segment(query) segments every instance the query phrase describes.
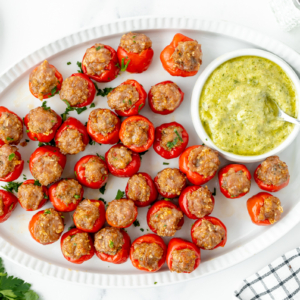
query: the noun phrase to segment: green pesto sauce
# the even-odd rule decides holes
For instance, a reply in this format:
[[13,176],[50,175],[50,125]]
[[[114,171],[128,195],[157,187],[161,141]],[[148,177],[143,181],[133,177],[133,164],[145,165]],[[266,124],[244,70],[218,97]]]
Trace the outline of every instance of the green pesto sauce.
[[224,151],[230,152],[241,155],[257,155],[265,153],[273,149],[283,142],[292,131],[295,126],[277,118],[277,112],[268,99],[275,101],[281,109],[291,116],[297,117],[297,101],[294,86],[292,82],[283,70],[275,63],[263,58],[254,56],[244,56],[227,61],[217,68],[209,77],[204,86],[200,99],[199,112],[201,121],[207,133],[215,144]]

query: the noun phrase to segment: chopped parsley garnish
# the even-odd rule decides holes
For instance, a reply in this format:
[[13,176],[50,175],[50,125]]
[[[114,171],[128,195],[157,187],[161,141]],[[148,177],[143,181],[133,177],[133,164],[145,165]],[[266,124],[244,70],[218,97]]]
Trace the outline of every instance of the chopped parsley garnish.
[[77,177],[77,173],[78,172],[74,171],[76,177]]
[[107,203],[103,198],[99,198],[97,199],[101,201],[105,204],[107,204]]
[[140,228],[140,231],[144,232],[144,229],[142,228]]
[[114,247],[114,245],[113,241],[110,240],[109,243],[109,247],[112,248]]
[[50,110],[50,107],[47,106],[47,101],[43,101],[42,105],[41,106],[43,109],[47,111],[48,110]]
[[129,105],[132,105],[132,101],[129,99],[128,101]]
[[55,141],[53,138],[51,141],[47,143],[39,142],[38,145],[40,147],[48,145],[51,146],[56,146]]
[[11,153],[8,157],[8,160],[11,161],[14,159],[15,155],[15,153]]
[[72,62],[67,62],[67,65],[70,65],[71,63]]
[[44,192],[44,199],[49,199],[49,198]]
[[51,91],[51,95],[48,96],[48,98],[50,98],[59,93],[59,89],[58,91],[57,86],[55,86]]
[[38,181],[40,180],[34,180],[34,185],[37,186],[41,186],[40,182]]
[[6,140],[9,141],[13,141],[15,139],[8,137],[6,137]]
[[214,192],[211,194],[214,196],[216,196],[216,188],[214,188]]
[[96,47],[95,48],[97,52],[99,50],[104,47],[98,46]]
[[140,222],[136,219],[133,223],[133,224],[135,227],[139,227],[140,226]]
[[104,97],[107,96],[114,88],[107,87],[102,90],[103,89],[99,89],[99,88],[95,82],[94,81],[94,85],[96,89],[97,93],[97,94],[95,95]]
[[125,194],[126,193],[120,190],[119,189],[115,198],[116,199],[118,200],[124,197]]
[[181,136],[179,134],[177,130],[178,129],[174,129],[174,131],[181,142],[183,142],[183,140]]
[[93,103],[88,107],[91,108],[95,107],[95,103]]
[[134,38],[137,36],[135,35],[133,36],[131,37]]
[[104,194],[105,192],[107,182],[106,184],[105,182],[104,186],[102,186],[99,190],[101,194]]
[[29,160],[27,160],[27,163],[29,163]]
[[95,141],[91,139],[90,138],[89,145],[95,145]]
[[157,284],[157,282],[154,282],[154,284]]
[[27,129],[26,132],[29,133],[31,131]]
[[100,155],[97,153],[96,154],[97,156],[104,161],[105,161],[105,157]]
[[29,143],[30,141],[31,140],[25,139],[25,142]]
[[72,244],[75,246],[77,246],[77,244],[75,243]]
[[138,112],[139,114],[141,109],[143,105],[143,104],[140,104],[138,108]]
[[77,60],[77,65],[79,68],[80,69],[76,71],[79,73],[83,73],[82,68],[82,63],[78,61]]
[[75,194],[74,197],[76,199],[80,199],[80,195]]
[[51,214],[51,211],[48,209],[47,208],[44,212],[44,214]]
[[[70,235],[71,239],[77,235],[75,233],[74,235]],[[75,227],[75,226],[74,225],[74,227]]]
[[130,61],[129,59],[125,65],[124,62],[125,58],[122,58],[121,63],[121,71],[126,71],[127,68],[130,62]]
[[64,99],[63,101],[66,103],[67,107],[65,111],[61,116],[64,122],[66,120],[67,116],[68,115],[70,111],[76,111],[78,115],[79,113],[80,115],[83,111],[87,110],[87,107],[71,107],[70,103],[66,100]]
[[171,198],[164,198],[165,201],[171,201]]
[[142,161],[142,156],[146,154],[148,151],[147,149],[146,151],[142,152],[139,153],[140,158]]
[[68,230],[69,231],[72,229],[77,228],[75,227],[77,226],[73,225],[69,227]]
[[202,142],[202,146],[205,146],[204,142],[203,144]]
[[25,174],[23,174],[23,180],[27,180],[27,178]]
[[182,142],[183,142],[183,140],[181,136],[179,134],[177,130],[178,129],[174,129],[174,133],[175,132],[177,136],[172,142],[168,142],[167,145],[168,148],[171,149],[175,147],[179,140]]
[[165,162],[163,162],[163,165],[169,165],[169,163]]
[[11,207],[10,205],[9,210],[12,210],[13,208],[13,204],[11,204]]

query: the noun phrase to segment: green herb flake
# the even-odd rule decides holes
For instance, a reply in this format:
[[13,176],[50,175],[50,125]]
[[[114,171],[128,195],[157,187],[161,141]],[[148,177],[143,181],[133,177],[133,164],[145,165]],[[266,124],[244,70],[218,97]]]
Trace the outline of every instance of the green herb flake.
[[74,235],[70,235],[71,239],[77,235],[75,233]]
[[97,156],[104,161],[105,161],[105,157],[100,155],[97,153],[96,154]]
[[104,186],[102,186],[99,190],[101,194],[104,194],[106,189],[106,184],[108,183],[105,183]]
[[115,198],[117,200],[118,200],[124,197],[125,194],[126,193],[120,190],[119,189]]
[[165,201],[171,201],[171,198],[164,198]]
[[181,142],[183,142],[183,140],[181,136],[179,134],[177,130],[178,129],[174,129],[174,131]]
[[74,197],[76,199],[80,199],[80,195],[75,194]]
[[165,162],[163,162],[163,165],[169,165],[169,163]]
[[78,61],[77,60],[77,65],[79,68],[80,69],[76,71],[79,73],[83,73],[82,68],[82,63]]
[[27,163],[29,163],[29,160],[27,160]]
[[214,188],[214,192],[211,194],[214,196],[216,196],[216,188]]
[[140,104],[138,108],[138,113],[140,113],[140,111],[143,106],[143,104]]
[[77,228],[75,227],[77,226],[73,225],[69,227],[68,230],[69,231],[72,229]]
[[102,47],[101,46],[98,46],[94,48],[97,50],[95,51],[99,51]]
[[51,214],[51,211],[48,209],[47,208],[44,212],[45,216],[47,214]]
[[102,201],[106,206],[107,202],[102,198],[98,198],[98,200]]
[[144,232],[144,229],[142,228],[140,228],[140,231]]
[[95,103],[92,103],[89,108],[91,108],[95,107]]
[[31,131],[27,129],[26,132],[29,133]]
[[154,282],[155,286],[157,283],[158,282]]
[[34,180],[34,185],[37,186],[41,186],[40,182],[38,181],[40,180]]
[[67,65],[71,65],[71,62],[67,62]]
[[6,137],[6,140],[9,141],[13,141],[15,139],[8,137]]
[[99,89],[99,88],[95,82],[94,85],[96,89],[97,93],[97,94],[95,95],[104,97],[106,96],[113,90],[116,88],[106,87],[102,90],[103,89]]
[[72,244],[75,246],[77,246],[77,244],[75,243]]
[[114,247],[114,245],[113,241],[110,240],[109,243],[109,247],[112,248]]
[[77,177],[77,173],[78,172],[74,171],[76,177]]
[[147,149],[146,151],[142,152],[139,153],[140,158],[142,161],[142,156],[146,154],[148,151]]
[[41,106],[43,109],[47,111],[50,110],[50,107],[47,106],[47,101],[43,101],[42,105]]
[[48,96],[48,98],[50,98],[59,93],[59,89],[58,91],[57,86],[55,86],[51,91],[51,95]]
[[140,222],[136,219],[133,223],[133,224],[135,227],[139,227],[140,226]]
[[13,204],[11,204],[11,207],[10,205],[9,210],[12,210],[13,208]]
[[11,161],[14,159],[15,155],[15,153],[11,153],[8,157],[8,160]]
[[26,140],[25,138],[25,142],[28,143],[31,141],[27,139]]
[[25,174],[23,174],[23,180],[27,180],[27,178]]
[[132,105],[132,101],[129,99],[128,101],[129,105]]
[[[121,63],[121,69],[122,73],[124,70],[125,72],[130,62],[130,59],[128,60],[126,64],[124,64],[124,62],[125,58],[122,58]],[[127,56],[126,59],[128,58]]]

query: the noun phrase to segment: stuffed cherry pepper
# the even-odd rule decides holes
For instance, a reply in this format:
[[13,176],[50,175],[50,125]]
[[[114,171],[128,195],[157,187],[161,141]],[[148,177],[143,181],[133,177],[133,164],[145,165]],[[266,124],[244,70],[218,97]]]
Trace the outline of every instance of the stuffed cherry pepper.
[[62,179],[52,185],[49,189],[49,194],[50,200],[52,204],[57,211],[66,212],[74,211],[83,197],[83,187],[79,184],[77,180],[69,178],[70,179]]
[[166,260],[168,266],[171,272],[184,273],[190,273],[194,271],[199,265],[201,260],[200,249],[194,244],[190,242],[180,238],[172,238],[169,243],[167,251]]
[[7,107],[0,106],[0,139],[3,143],[17,145],[21,140],[23,136],[23,124],[22,120],[18,115],[11,111],[6,108]]
[[210,216],[206,216],[197,220],[193,225],[191,229],[191,235],[193,243],[197,245],[200,248],[206,250],[211,250],[215,249],[219,247],[224,247],[226,243],[227,239],[227,230],[224,224],[218,219]]
[[126,116],[124,117],[133,116],[139,114],[140,110],[144,107],[146,102],[147,94],[142,85],[135,80],[127,80],[117,87],[110,92],[107,96],[108,102],[108,106],[112,109],[114,109],[116,113],[120,116]]
[[38,180],[41,185],[47,186],[59,180],[63,172],[66,162],[66,156],[61,153],[57,147],[49,146],[43,146],[38,148],[34,151],[30,157],[29,165],[30,171],[33,177]]
[[254,173],[254,180],[258,185],[260,189],[270,192],[276,192],[287,186],[289,182],[290,177],[288,167],[286,163],[281,161],[278,156],[271,156],[261,163],[256,169]]
[[117,177],[130,177],[138,172],[141,164],[141,160],[139,154],[132,151],[126,147],[121,144],[116,144],[107,151],[105,155],[105,159],[107,163],[108,168],[111,174]]
[[155,138],[154,142],[153,147],[156,153],[166,159],[170,159],[178,157],[185,149],[187,145],[189,140],[189,136],[187,132],[182,125],[176,122],[172,122],[170,123],[166,123],[161,125],[155,129]]
[[92,238],[90,237],[88,233],[76,228],[74,228],[63,234],[60,244],[62,253],[65,259],[72,263],[81,264],[85,261],[91,259],[94,255],[95,251]]
[[24,181],[18,189],[18,195],[17,195],[19,203],[20,203],[21,207],[27,211],[34,211],[39,209],[48,201],[49,197],[49,195],[48,190],[46,186],[42,186],[34,180],[33,179],[29,179],[29,180]]
[[166,198],[174,198],[178,197],[186,186],[186,178],[185,176],[179,169],[175,168],[166,168],[159,172],[155,178],[154,177],[154,182],[157,188],[159,194]]
[[29,230],[31,235],[34,240],[43,245],[51,244],[57,241],[60,237],[64,229],[64,222],[62,214],[58,212],[53,208],[49,208],[38,212],[33,216],[29,223]]
[[228,198],[240,198],[246,194],[250,191],[251,183],[251,175],[249,171],[245,165],[239,164],[230,164],[220,169],[218,176],[219,183],[220,189],[224,196]]
[[183,35],[178,32],[174,37],[170,45],[169,45],[162,51],[160,55],[160,59],[164,68],[170,75],[175,76],[187,77],[196,75],[202,63],[202,54],[201,45],[197,41]]
[[32,95],[37,98],[41,100],[49,98],[53,96],[60,91],[63,80],[63,77],[53,65],[49,64],[47,60],[46,60],[34,69],[31,73],[29,79],[29,89]]
[[126,262],[129,256],[130,251],[131,241],[129,235],[123,230],[118,228],[112,227],[105,227],[99,231],[95,234],[94,243],[95,248],[97,257],[103,261],[116,264],[121,264]]
[[68,103],[72,107],[83,107],[89,105],[93,102],[96,93],[96,89],[94,84],[87,75],[80,73],[75,73],[70,76],[63,81],[60,93],[60,99]]
[[214,198],[212,194],[207,187],[197,186],[189,186],[184,189],[179,198],[179,205],[181,209],[188,218],[193,219],[199,219],[211,214],[214,208],[214,204],[215,202]]
[[184,223],[184,217],[182,212],[178,206],[169,201],[164,200],[160,200],[152,205],[147,214],[147,222],[149,227],[152,231],[160,236],[174,236],[177,230],[180,230]]
[[0,191],[0,223],[2,223],[6,221],[9,218],[16,207],[18,203],[18,201],[17,197],[13,195],[13,193],[7,191],[1,190]]
[[143,271],[150,272],[154,272],[159,270],[164,264],[166,259],[167,247],[164,242],[162,238],[154,234],[147,234],[137,238],[132,244],[130,248],[130,258],[133,266],[138,269]]
[[102,187],[106,183],[108,179],[108,167],[103,157],[99,157],[95,155],[88,155],[81,158],[76,164],[74,168],[76,179],[83,185],[90,188],[94,189],[98,189]]
[[89,118],[87,124],[87,131],[92,140],[98,143],[103,144],[116,144],[119,140],[119,132],[121,124],[120,120],[115,113],[108,109],[103,109],[99,108],[94,110],[90,113]]
[[187,148],[180,156],[179,161],[179,169],[184,173],[185,173],[188,179],[192,184],[197,185],[202,185],[206,183],[214,177],[220,165],[220,161],[218,156],[218,152],[206,146],[199,145],[195,145]]
[[142,33],[134,33],[130,32],[130,33],[125,34],[121,37],[120,44],[117,50],[117,54],[120,65],[125,66],[127,65],[126,71],[133,73],[141,73],[147,70],[151,63],[153,58],[154,52],[152,48],[152,42],[148,36]]
[[250,216],[251,220],[254,224],[264,226],[273,224],[278,221],[279,221],[283,212],[283,208],[282,208],[280,200],[276,197],[275,197],[270,194],[265,192],[262,192],[255,195],[247,200],[247,209]]
[[73,216],[73,220],[75,225],[77,228],[86,232],[96,232],[100,230],[104,224],[105,222],[105,207],[102,201],[85,199],[86,200],[81,201],[77,207]]
[[82,61],[82,69],[83,73],[87,75],[89,78],[94,80],[98,82],[107,82],[111,81],[116,78],[120,71],[120,67],[118,61],[117,54],[115,50],[109,46],[100,43],[96,43],[95,45],[87,49]]
[[60,149],[61,153],[65,154],[70,154],[72,155],[84,151],[90,139],[89,138],[86,127],[78,120],[70,116],[62,125],[58,130],[55,136],[55,140],[56,146]]

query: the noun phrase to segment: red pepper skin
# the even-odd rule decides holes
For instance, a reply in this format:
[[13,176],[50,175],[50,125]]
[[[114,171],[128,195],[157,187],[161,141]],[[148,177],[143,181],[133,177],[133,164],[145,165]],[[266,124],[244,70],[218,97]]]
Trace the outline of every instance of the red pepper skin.
[[223,227],[225,231],[225,235],[223,240],[217,245],[212,249],[205,249],[201,247],[200,248],[200,249],[207,250],[211,250],[215,249],[219,247],[224,247],[226,243],[227,239],[227,229],[225,225],[218,219],[214,217],[209,216],[205,216],[205,217],[198,219],[193,225],[191,229],[191,234],[192,240],[195,245],[197,245],[197,240],[193,237],[193,233],[197,227],[199,227],[201,224],[203,219],[204,219],[210,222],[214,225],[217,225]]
[[127,147],[133,151],[138,153],[143,152],[149,149],[152,145],[154,141],[155,134],[155,130],[153,125],[146,117],[142,116],[133,116],[129,117],[122,122],[119,134],[120,139],[122,142],[123,144],[123,140],[124,140],[126,124],[131,122],[136,121],[142,120],[148,123],[149,127],[148,134],[148,139],[147,144],[139,147],[132,145]]
[[[189,186],[184,189],[179,198],[179,205],[181,209],[186,216],[191,219],[198,219],[198,217],[190,212],[188,206],[188,202],[187,195],[201,188],[201,186]],[[211,195],[211,199],[213,203],[213,205],[215,204],[215,200],[213,196],[214,195]]]
[[139,94],[139,100],[129,109],[125,111],[119,110],[115,110],[116,113],[120,116],[128,117],[131,116],[138,115],[141,109],[145,106],[147,95],[147,94],[142,85],[140,84],[135,80],[128,80],[124,82],[120,85],[131,85],[135,87]]
[[60,212],[69,212],[74,211],[79,204],[82,199],[83,199],[83,194],[84,192],[83,187],[81,190],[80,197],[81,198],[77,199],[76,203],[72,203],[68,205],[65,204],[61,199],[56,197],[56,189],[58,185],[63,179],[60,180],[49,187],[49,194],[50,200],[55,209]]
[[201,145],[196,145],[194,146],[193,146],[186,148],[184,152],[180,155],[179,160],[179,169],[184,173],[185,173],[188,179],[192,184],[197,185],[202,185],[206,183],[214,177],[217,172],[217,171],[211,176],[205,177],[195,172],[190,171],[189,166],[189,162],[188,158],[191,151],[196,148],[200,147],[204,147]]
[[[90,259],[94,256],[95,252],[95,248],[94,247],[92,238],[91,238],[89,234],[88,239],[89,237],[89,243],[91,247],[90,252],[89,254],[81,256],[79,259],[73,259],[64,255],[63,250],[62,253],[65,259],[72,263],[77,264],[81,264],[86,261]],[[76,228],[74,228],[70,230],[62,235],[60,243],[61,249],[62,250],[63,243],[65,239],[69,236],[75,235],[78,233],[83,233],[85,232],[81,230]]]
[[3,210],[4,214],[1,216],[0,217],[0,223],[2,223],[6,221],[9,218],[16,207],[18,203],[18,199],[17,198],[14,194],[7,191],[1,190],[0,191],[0,196],[2,197],[3,205]]
[[[174,250],[178,250],[189,249],[194,251],[196,255],[195,264],[194,263],[194,268],[193,270],[197,269],[201,261],[201,257],[200,250],[196,245],[190,242],[180,238],[172,238],[169,243],[168,246],[166,258],[167,265],[172,272],[172,253]],[[192,273],[190,272],[181,272],[184,273]]]
[[[187,145],[189,140],[189,136],[187,132],[184,127],[180,124],[176,122],[172,122],[170,123],[166,123],[161,125],[155,129],[155,138],[153,146],[153,148],[157,154],[166,159],[170,159],[178,157],[184,150],[185,149]],[[168,127],[171,127],[169,126],[174,126],[182,128],[182,137],[183,143],[178,146],[173,148],[169,151],[164,149],[161,145],[162,131]]]
[[[135,205],[138,207],[144,207],[149,205],[156,200],[158,195],[156,187],[152,179],[149,174],[142,172],[138,172],[140,173],[136,173],[136,175],[141,174],[145,179],[150,189],[150,196],[148,201],[134,201]],[[131,198],[128,195],[128,188],[129,190],[128,182],[125,189],[125,191],[127,198]]]
[[[160,209],[165,208],[176,209],[179,211],[181,211],[181,209],[173,203],[169,201],[163,200],[159,200],[161,201],[158,201],[151,206],[147,213],[147,223],[150,229],[155,233],[157,233],[157,230],[151,226],[150,221],[151,216],[157,213]],[[182,217],[182,219],[178,222],[177,227],[178,229],[176,230],[180,230],[184,223],[184,217]]]
[[247,174],[246,175],[247,179],[251,181],[251,174],[245,165],[239,164],[230,164],[226,166],[222,168],[221,168],[218,174],[218,178],[220,189],[220,190],[225,197],[233,199],[242,197],[243,196],[249,192],[250,190],[246,192],[242,193],[237,196],[234,197],[230,195],[230,194],[223,186],[224,179],[223,178],[223,174],[229,173],[227,172],[231,169],[233,169],[235,172],[242,171]]
[[[120,68],[116,51],[111,47],[107,45],[104,45],[104,49],[105,48],[111,52],[111,60],[107,66],[106,67],[104,72],[99,75],[89,75],[88,76],[86,66],[83,64],[86,54],[84,56],[82,62],[82,69],[83,73],[89,77],[89,78],[94,80],[97,82],[109,82],[115,79],[118,75],[120,71]],[[95,49],[95,46],[90,47]]]
[[[87,125],[87,131],[92,140],[98,143],[103,144],[116,144],[119,140],[119,132],[121,124],[121,122],[119,118],[117,118],[117,123],[113,131],[109,133],[105,136],[100,133],[95,132],[92,128],[91,123],[90,117],[89,117]],[[117,115],[113,112],[108,109],[102,109],[108,111],[117,117]]]
[[[49,64],[50,67],[54,69],[55,69],[55,76],[58,80],[58,85],[56,87],[56,91],[60,91],[62,86],[63,78],[61,74],[58,71],[53,65]],[[29,82],[29,89],[31,93],[34,97],[38,98],[38,94],[35,94],[32,89],[32,85],[30,81]],[[47,99],[52,97],[51,92],[47,93],[48,94],[43,95],[43,99]],[[33,71],[33,72],[36,71],[39,66],[37,66]]]
[[198,71],[191,71],[189,72],[178,68],[174,68],[174,62],[172,56],[179,43],[179,42],[192,41],[194,40],[190,38],[183,35],[179,33],[177,33],[174,37],[170,45],[166,46],[160,55],[160,59],[162,63],[163,67],[170,75],[175,76],[187,77],[196,75]]
[[123,241],[124,243],[121,249],[114,255],[110,255],[102,252],[98,252],[96,249],[96,254],[99,259],[103,261],[116,264],[120,264],[125,263],[128,259],[130,251],[131,241],[131,240],[128,234],[123,230],[121,230],[121,232],[123,236]]
[[58,147],[59,146],[59,142],[58,140],[62,134],[64,130],[69,129],[74,129],[78,131],[82,134],[82,140],[85,145],[87,145],[88,144],[90,139],[86,128],[80,121],[72,117],[69,117],[62,125],[57,131],[55,137],[55,143]]
[[106,152],[105,157],[109,171],[111,174],[117,177],[130,177],[137,173],[139,170],[141,164],[141,160],[139,154],[134,152],[132,152],[132,161],[128,164],[126,168],[122,169],[118,169],[116,168],[111,164],[110,163],[108,159],[108,154],[110,150],[110,149],[115,148],[126,147],[121,144],[117,144],[113,146]]
[[280,185],[276,186],[277,185],[268,185],[263,182],[263,181],[258,178],[258,170],[260,169],[261,165],[261,163],[256,169],[254,172],[254,179],[257,184],[258,185],[260,189],[270,192],[276,192],[282,189],[288,185],[289,183],[290,178],[288,178],[285,182]]
[[[46,186],[42,186],[42,188],[44,196],[43,200],[41,201],[36,210],[40,209],[47,201],[49,199],[49,195],[48,188]],[[21,184],[23,185],[30,184],[34,184],[34,180],[32,179],[30,179],[25,181]],[[19,203],[23,209],[25,209],[27,211],[35,211],[32,209],[27,209],[23,207],[21,202],[18,198]]]
[[42,133],[34,133],[29,131],[29,127],[28,124],[30,120],[29,118],[29,114],[26,115],[24,119],[24,123],[26,127],[27,131],[27,134],[30,139],[34,141],[38,141],[44,143],[49,143],[54,137],[56,133],[56,132],[61,125],[62,123],[62,119],[56,112],[51,109],[50,110],[56,115],[57,119],[57,123],[53,126],[52,131],[49,135],[46,135]]
[[88,229],[82,228],[77,224],[75,220],[76,210],[73,216],[73,221],[76,227],[77,228],[85,232],[94,232],[92,233],[99,231],[103,226],[105,222],[105,207],[103,202],[99,200],[90,200],[88,201],[99,203],[99,208],[98,206],[99,213],[99,217],[95,222],[92,229]]
[[117,54],[120,66],[122,64],[122,60],[124,57],[124,65],[126,65],[129,60],[131,60],[130,61],[126,70],[127,72],[132,73],[141,73],[147,70],[149,67],[151,63],[153,58],[154,52],[152,48],[149,48],[144,50],[140,53],[128,52],[126,50],[119,46],[117,50]]
[[[166,259],[167,247],[162,238],[161,237],[154,234],[147,234],[137,238],[132,244],[130,248],[130,258],[133,266],[138,269],[143,271],[150,272],[155,272],[159,270],[163,265],[164,264]],[[163,251],[163,253],[162,257],[158,262],[158,268],[154,270],[149,270],[145,268],[140,266],[138,260],[134,259],[133,255],[134,251],[134,245],[136,244],[140,244],[143,243],[155,243],[161,247]]]
[[[148,99],[149,105],[152,111],[155,113],[163,115],[167,115],[172,113],[180,106],[184,99],[184,94],[180,88],[178,86],[178,89],[181,95],[181,99],[179,104],[175,109],[171,110],[166,109],[162,111],[159,111],[155,109],[153,102],[153,95],[151,91],[151,88],[148,94]],[[161,85],[163,85],[171,83],[175,83],[171,81],[165,81],[163,82],[158,83],[154,86]]]
[[265,199],[266,199],[273,196],[272,195],[268,193],[264,192],[261,192],[253,196],[247,200],[247,209],[252,222],[257,225],[262,226],[266,226],[271,225],[270,221],[268,219],[264,220],[258,220],[258,217],[260,213],[260,209],[263,207]]
[[[102,177],[103,180],[102,180],[95,182],[88,182],[85,176],[85,169],[84,165],[92,158],[99,158],[95,155],[87,155],[83,157],[76,163],[76,164],[74,168],[75,175],[77,180],[83,185],[90,188],[94,189],[98,189],[102,187],[107,181],[108,179],[108,175]],[[103,161],[105,168],[108,174],[108,169],[107,164],[105,161]]]

